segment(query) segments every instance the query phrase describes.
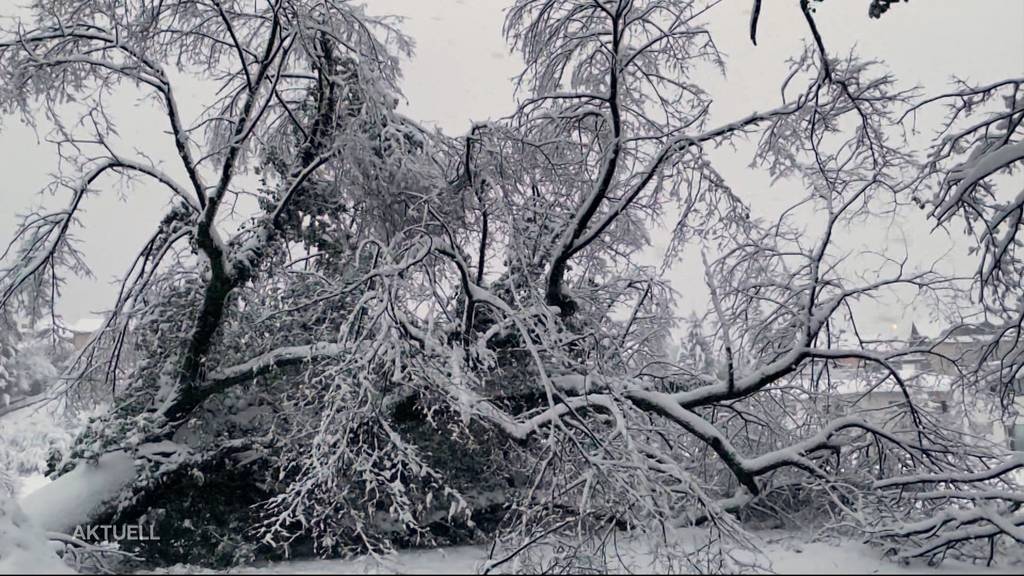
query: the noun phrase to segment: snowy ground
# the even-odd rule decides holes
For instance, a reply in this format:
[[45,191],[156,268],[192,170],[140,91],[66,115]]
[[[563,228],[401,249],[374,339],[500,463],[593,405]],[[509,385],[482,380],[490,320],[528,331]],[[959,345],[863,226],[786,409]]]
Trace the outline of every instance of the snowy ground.
[[[922,563],[903,565],[884,559],[880,550],[858,542],[836,543],[813,541],[810,536],[781,531],[756,532],[753,541],[759,551],[736,550],[732,555],[743,563],[733,569],[742,572],[772,572],[790,574],[827,574],[860,573],[886,574],[955,573],[1020,574],[1020,567],[987,567],[948,561],[937,569]],[[285,574],[292,573],[315,574],[426,574],[433,573],[478,574],[486,566],[488,549],[480,545],[429,549],[405,550],[393,555],[378,558],[367,556],[344,560],[297,560],[240,567],[220,572],[195,566],[179,565],[167,569],[153,570],[150,574]],[[686,566],[669,567],[652,563],[650,547],[642,544],[620,543],[617,556],[623,558],[629,572],[667,573],[694,570]],[[28,512],[46,491],[49,480],[37,474],[21,479],[20,503]],[[696,548],[695,542],[703,541],[705,534],[698,529],[682,536],[677,546],[685,550]],[[9,573],[9,565],[0,561],[0,573]],[[19,570],[26,570],[24,562],[15,565]],[[614,572],[628,572],[620,566]]]
[[17,497],[21,499],[48,484],[52,481],[41,473],[35,473],[28,476],[20,478],[18,489]]
[[43,531],[34,525],[13,499],[7,499],[6,494],[0,494],[0,573],[14,574],[31,573],[72,573],[73,571],[63,563],[53,551]]
[[[812,540],[811,536],[779,531],[758,532],[752,540],[758,551],[736,550],[731,554],[741,562],[726,571],[802,574],[874,573],[880,574],[945,573],[1021,573],[1020,567],[1001,567],[989,568],[949,561],[937,569],[924,564],[900,565],[883,558],[880,550],[858,542],[834,543]],[[391,556],[377,558],[368,556],[344,560],[301,560],[245,566],[219,572],[194,566],[181,565],[149,572],[153,574],[279,574],[294,573],[317,574],[386,574],[399,573],[418,574],[435,573],[478,574],[487,564],[487,548],[480,545],[431,549],[405,550]],[[52,494],[58,486],[39,473],[21,474],[17,488],[20,507],[0,514],[0,531],[10,545],[12,536],[25,542],[14,542],[19,552],[15,558],[0,551],[0,573],[54,571],[59,560],[43,547],[42,529],[61,529],[48,524],[67,519],[75,507],[67,502],[74,494]],[[36,452],[31,458],[42,458],[44,448],[67,441],[62,434],[53,430],[55,423],[49,413],[27,411],[14,419],[4,420],[6,436]],[[667,573],[696,570],[691,566],[669,566],[654,563],[650,545],[621,543],[615,556],[622,559],[628,571],[619,564],[610,568],[616,572]],[[90,489],[97,489],[96,483],[117,485],[97,471],[76,471],[68,476],[82,475],[76,483]],[[677,550],[693,550],[707,536],[701,530],[682,535],[675,545]],[[30,516],[34,526],[23,525]],[[512,567],[506,564],[498,572]],[[47,435],[45,441],[38,434]]]
[[[740,572],[772,572],[786,574],[832,574],[855,573],[888,574],[934,574],[957,573],[1020,574],[1020,567],[987,567],[949,561],[937,569],[921,563],[903,565],[884,559],[880,550],[859,542],[835,543],[814,540],[808,535],[779,531],[756,532],[753,541],[759,552],[736,550],[732,555],[750,567],[735,567]],[[479,574],[486,565],[488,548],[481,546],[461,546],[444,548],[405,550],[391,556],[375,557],[366,556],[343,560],[297,560],[273,563],[262,563],[220,571],[185,565],[151,571],[150,574],[287,574],[292,573],[315,574],[428,574],[432,573]],[[694,568],[683,566],[668,570],[664,565],[652,564],[649,546],[621,543],[618,553],[632,572],[671,573]],[[39,490],[51,482],[40,474],[22,478],[20,499],[22,506],[30,510],[34,504],[48,490]],[[685,549],[697,548],[694,543],[706,537],[700,529],[684,536],[677,546]],[[0,573],[8,573],[7,566],[0,562]],[[614,572],[626,573],[620,566]]]
[[[851,543],[836,545],[823,542],[809,542],[798,536],[781,532],[757,534],[757,542],[763,554],[743,553],[735,555],[751,561],[758,555],[757,567],[750,567],[749,572],[792,574],[835,574],[858,573],[883,574],[936,574],[959,573],[1020,574],[1019,567],[1002,567],[988,568],[950,561],[935,569],[924,564],[901,565],[882,559],[879,551],[865,544]],[[314,574],[429,574],[433,573],[478,574],[486,563],[487,549],[483,547],[464,546],[458,547],[402,551],[392,556],[381,558],[362,557],[346,560],[301,560],[240,567],[221,572],[182,565],[152,572],[154,574],[209,574],[222,573],[245,574],[284,574],[291,573]],[[672,573],[664,570],[651,570],[651,565],[640,560],[635,550],[626,551],[626,557],[635,556],[629,568],[633,573]],[[615,572],[625,573],[621,568]]]

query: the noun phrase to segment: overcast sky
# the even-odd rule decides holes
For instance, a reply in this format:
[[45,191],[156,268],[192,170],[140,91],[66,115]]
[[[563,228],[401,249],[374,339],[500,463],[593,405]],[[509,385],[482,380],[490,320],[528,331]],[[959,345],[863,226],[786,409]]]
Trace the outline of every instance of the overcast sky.
[[[831,52],[857,51],[862,57],[882,59],[904,86],[920,85],[926,93],[943,90],[953,75],[981,83],[1024,73],[1024,0],[917,0],[896,6],[880,21],[867,18],[868,0],[831,0],[818,6],[818,23]],[[512,78],[520,66],[501,36],[503,10],[512,0],[367,0],[369,12],[405,15],[404,30],[417,41],[416,56],[404,65],[405,112],[413,118],[454,135],[464,133],[471,122],[504,116],[514,103]],[[777,105],[779,86],[786,70],[786,58],[797,55],[808,34],[795,0],[771,0],[764,3],[757,48],[747,38],[751,0],[724,0],[706,15],[717,45],[728,57],[728,76],[709,75],[704,81],[716,100],[712,112],[717,123]],[[113,281],[125,271],[141,242],[152,232],[167,199],[143,190],[127,199],[111,193],[91,198],[77,233],[97,279],[71,282],[57,310],[70,322],[109,306],[114,293]],[[0,130],[0,238],[11,238],[18,213],[39,202],[36,194],[54,168],[55,151],[15,118],[3,118]],[[772,214],[792,198],[781,186],[772,187],[767,175],[748,168],[748,154],[716,152],[715,159],[730,184],[753,205],[756,214]],[[135,103],[131,94],[124,96],[122,133],[148,151],[149,143],[167,140],[158,131],[165,121],[150,101]],[[876,237],[895,243],[907,238],[908,249],[937,256],[950,249],[950,240],[928,234],[930,228],[923,218],[880,228]],[[698,281],[702,274],[688,263],[671,271],[682,292],[681,310],[701,308],[707,295]],[[890,302],[868,312],[870,328],[880,331],[896,325],[903,331],[918,314]],[[0,16],[14,16],[21,1],[0,0]],[[189,91],[187,82],[182,100],[201,95],[201,90]],[[664,244],[664,237],[655,237],[655,244]]]

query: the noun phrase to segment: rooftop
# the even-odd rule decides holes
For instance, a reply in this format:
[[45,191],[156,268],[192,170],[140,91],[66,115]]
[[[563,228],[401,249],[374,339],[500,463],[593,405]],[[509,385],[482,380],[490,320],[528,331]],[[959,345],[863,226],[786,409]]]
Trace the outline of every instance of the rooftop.
[[67,325],[67,329],[75,333],[92,333],[102,328],[105,321],[103,318],[93,317],[85,317]]

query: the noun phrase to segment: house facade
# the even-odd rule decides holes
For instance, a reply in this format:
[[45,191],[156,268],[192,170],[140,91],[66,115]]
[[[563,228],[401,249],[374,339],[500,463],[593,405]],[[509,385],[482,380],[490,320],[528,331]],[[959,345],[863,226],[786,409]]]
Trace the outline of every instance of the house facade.
[[[1018,375],[1012,383],[1014,403],[1005,410],[1000,402],[1001,389],[995,384],[988,391],[958,385],[961,369],[977,369],[994,377],[999,371],[998,359],[1010,349],[1007,344],[992,345],[998,333],[995,326],[983,323],[978,325],[964,326],[951,330],[940,339],[932,340],[926,337],[912,324],[908,338],[893,343],[892,350],[910,347],[928,350],[930,352],[893,358],[891,364],[905,382],[914,403],[947,423],[951,429],[959,429],[965,434],[985,439],[1017,451],[1024,451],[1024,375]],[[840,398],[848,405],[847,412],[862,415],[869,419],[912,429],[909,417],[902,408],[905,403],[904,391],[887,374],[884,368],[870,362],[855,360],[836,365],[843,383]]]

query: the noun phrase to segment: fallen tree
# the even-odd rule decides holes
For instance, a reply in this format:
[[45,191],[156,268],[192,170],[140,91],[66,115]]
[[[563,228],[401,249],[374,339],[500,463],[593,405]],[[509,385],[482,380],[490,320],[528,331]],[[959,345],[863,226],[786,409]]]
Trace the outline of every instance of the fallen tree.
[[[118,454],[117,495],[95,492],[85,517],[118,520],[212,513],[204,493],[227,511],[207,522],[242,523],[246,536],[232,545],[232,559],[247,558],[245,546],[333,554],[432,541],[495,538],[495,562],[564,570],[582,558],[601,563],[611,530],[666,531],[708,523],[722,539],[743,542],[741,519],[761,513],[788,520],[807,504],[829,512],[832,529],[854,529],[890,544],[900,556],[983,556],[1021,538],[1013,471],[1021,466],[1007,451],[957,430],[924,395],[928,384],[903,373],[901,359],[943,356],[935,343],[878,343],[860,336],[858,303],[901,289],[950,309],[967,301],[969,282],[892,249],[858,255],[839,238],[875,217],[897,216],[913,206],[912,158],[890,132],[910,96],[874,64],[809,50],[796,60],[777,107],[720,124],[709,118],[710,98],[694,79],[702,67],[724,65],[708,32],[699,23],[707,5],[672,0],[519,0],[509,12],[505,33],[525,62],[519,107],[509,119],[477,125],[461,139],[427,132],[395,111],[396,57],[409,43],[384,19],[373,18],[347,4],[279,0],[255,7],[248,3],[175,1],[107,9],[105,3],[40,1],[39,19],[0,42],[3,109],[66,119],[68,99],[92,105],[74,121],[63,120],[60,151],[74,169],[54,182],[72,198],[66,209],[28,216],[5,255],[0,305],[26,309],[59,285],[59,270],[83,265],[68,234],[84,202],[112,174],[145,181],[170,195],[172,206],[133,264],[101,332],[70,369],[69,395],[80,382],[103,381],[116,406],[81,435],[49,492],[60,491]],[[755,163],[807,190],[777,219],[758,218],[714,169],[706,149],[756,137]],[[157,98],[176,155],[174,171],[126,153],[102,98],[103,90],[130,84]],[[702,249],[711,305],[693,327],[704,332],[700,357],[668,356],[675,298],[664,271],[688,246]],[[216,82],[219,96],[190,121],[179,111],[170,61],[181,72]],[[872,415],[844,393],[840,374],[900,398]],[[640,265],[652,227],[664,218],[675,223],[662,267]],[[217,480],[242,476],[259,502],[221,502]],[[250,218],[228,235],[225,208],[248,194],[259,200]],[[975,386],[986,371],[944,356],[961,371],[951,386]],[[793,486],[805,487],[791,506],[775,496]]]

